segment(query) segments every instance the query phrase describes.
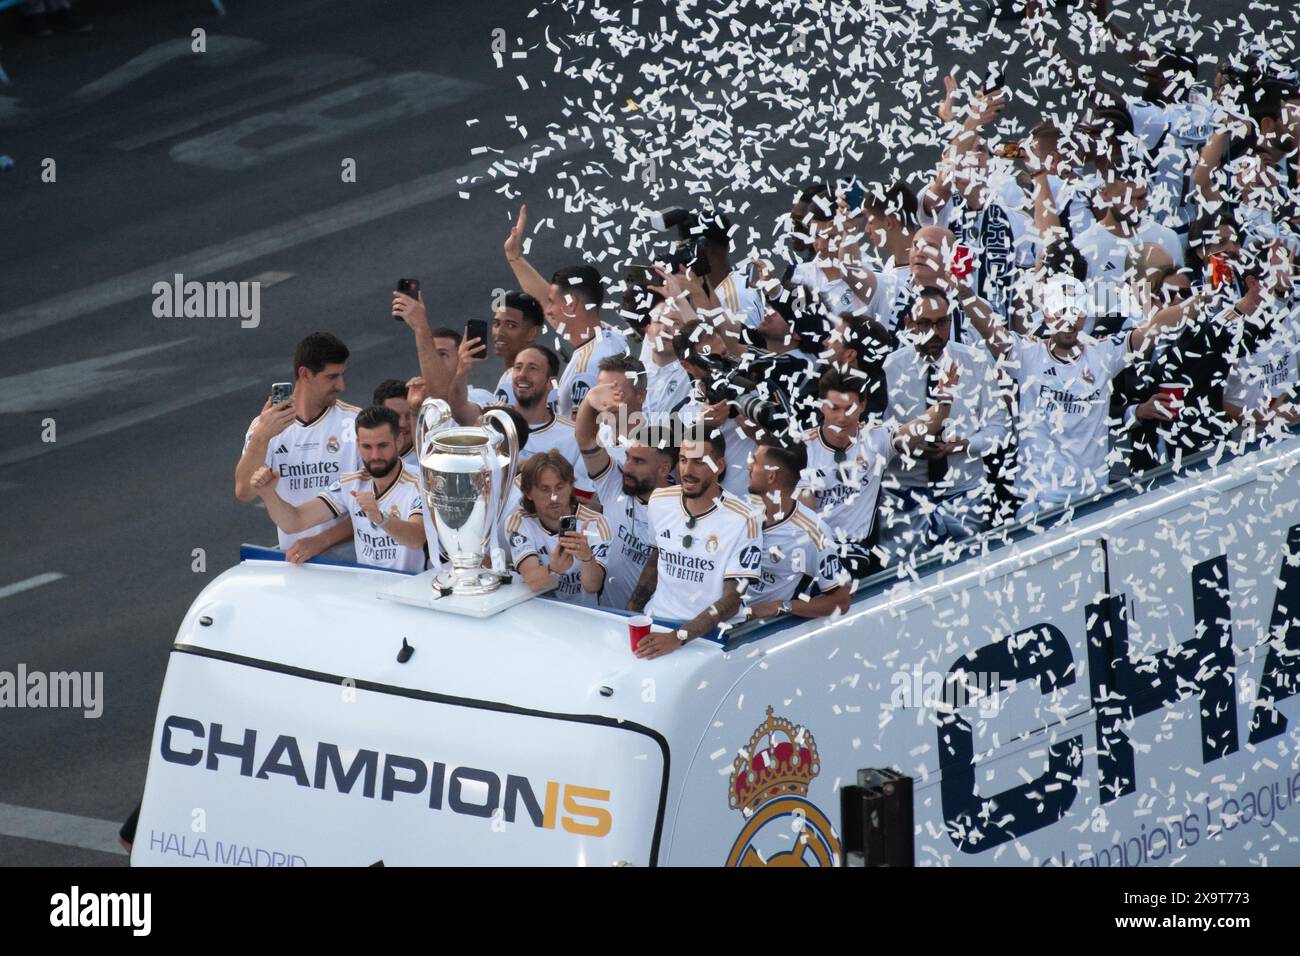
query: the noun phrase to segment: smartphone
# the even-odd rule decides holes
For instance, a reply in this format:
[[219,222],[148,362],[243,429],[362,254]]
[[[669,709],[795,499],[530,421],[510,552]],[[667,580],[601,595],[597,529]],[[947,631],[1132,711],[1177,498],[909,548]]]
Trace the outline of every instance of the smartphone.
[[560,529],[561,533],[569,533],[576,532],[577,528],[577,515],[568,515],[562,517],[560,521]]
[[[402,278],[397,281],[396,291],[415,299],[419,300],[420,284],[418,279],[410,278]],[[393,315],[393,318],[400,322],[404,319],[399,315]]]
[[653,285],[658,286],[661,280],[651,265],[635,263],[629,265],[625,274],[625,282],[629,287],[647,288]]
[[271,401],[273,406],[281,404],[290,400],[293,389],[293,384],[288,382],[273,383],[271,390]]
[[985,95],[990,94],[1000,89],[1003,85],[1003,74],[1001,69],[998,65],[994,64],[989,67],[987,74],[983,91]]
[[486,320],[474,320],[472,319],[467,321],[464,332],[464,337],[466,341],[473,339],[478,339],[482,344],[479,350],[479,354],[486,354],[488,339],[488,326]]

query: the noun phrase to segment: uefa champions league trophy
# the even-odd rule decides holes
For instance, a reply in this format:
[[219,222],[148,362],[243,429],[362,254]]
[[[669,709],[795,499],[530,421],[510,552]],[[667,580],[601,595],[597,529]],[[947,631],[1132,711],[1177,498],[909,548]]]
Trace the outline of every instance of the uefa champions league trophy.
[[[421,406],[414,422],[414,438],[419,457],[419,477],[422,494],[441,544],[451,563],[451,569],[434,578],[433,587],[445,594],[469,596],[490,594],[501,586],[506,567],[484,567],[516,474],[520,446],[513,420],[502,410],[490,409],[483,414],[484,427],[457,427],[446,402],[428,397]],[[501,429],[486,426],[490,421]]]

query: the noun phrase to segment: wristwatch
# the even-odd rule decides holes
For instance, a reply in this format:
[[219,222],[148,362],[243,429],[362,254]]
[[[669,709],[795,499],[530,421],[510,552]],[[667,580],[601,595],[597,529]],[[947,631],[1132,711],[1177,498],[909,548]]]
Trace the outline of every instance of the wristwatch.
[[678,639],[679,642],[684,643],[689,639],[689,635],[685,628],[679,628],[674,632],[674,636]]
[[780,607],[780,612],[783,614],[788,615],[792,613],[792,605],[791,601],[787,599],[782,601]]

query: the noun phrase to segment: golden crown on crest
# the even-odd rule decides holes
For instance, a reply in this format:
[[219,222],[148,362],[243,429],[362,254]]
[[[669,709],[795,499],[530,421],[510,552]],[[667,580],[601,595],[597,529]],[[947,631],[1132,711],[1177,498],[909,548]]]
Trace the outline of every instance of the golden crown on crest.
[[768,705],[764,723],[757,728],[745,749],[735,758],[729,785],[729,804],[732,809],[740,809],[747,816],[764,803],[776,797],[789,795],[806,796],[811,782],[818,775],[820,768],[817,749],[811,732],[782,717],[775,717],[773,707]]

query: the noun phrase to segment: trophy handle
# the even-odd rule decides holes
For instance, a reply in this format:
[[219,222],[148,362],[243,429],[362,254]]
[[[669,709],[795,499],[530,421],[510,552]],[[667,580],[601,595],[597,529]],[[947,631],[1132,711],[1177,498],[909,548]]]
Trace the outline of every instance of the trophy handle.
[[426,397],[416,414],[413,424],[413,443],[417,453],[417,459],[420,463],[431,451],[428,440],[455,424],[449,404],[443,400]]
[[502,479],[496,491],[499,497],[493,519],[494,534],[504,516],[504,512],[509,498],[509,493],[517,473],[520,444],[514,421],[505,411],[490,409],[483,413],[482,420],[486,424],[492,422],[498,425],[504,437],[508,458],[506,465],[501,469]]

